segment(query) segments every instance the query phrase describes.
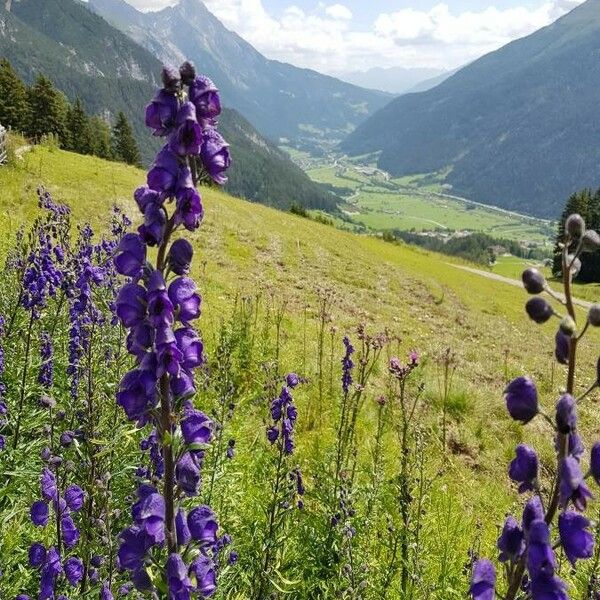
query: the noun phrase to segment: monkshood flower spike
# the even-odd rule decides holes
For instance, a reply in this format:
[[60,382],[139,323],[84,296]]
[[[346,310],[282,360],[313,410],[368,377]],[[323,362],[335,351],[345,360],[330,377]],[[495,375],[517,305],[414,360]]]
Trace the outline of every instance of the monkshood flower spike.
[[[542,402],[534,381],[523,375],[510,382],[505,391],[506,406],[511,417],[525,425],[537,417],[543,417],[551,428],[556,456],[554,480],[542,485],[538,458],[535,449],[523,444],[518,445],[508,471],[510,479],[517,483],[519,493],[528,495],[521,521],[512,515],[508,516],[498,540],[499,561],[504,564],[505,581],[500,581],[494,564],[489,559],[480,559],[474,564],[470,590],[471,597],[475,600],[530,598],[534,600],[569,600],[569,587],[561,578],[560,568],[576,568],[579,561],[591,558],[594,554],[595,542],[590,521],[584,514],[592,494],[587,482],[600,484],[600,441],[592,446],[588,468],[585,464],[585,449],[577,428],[577,410],[584,398],[599,386],[600,372],[595,373],[594,384],[586,390],[577,390],[575,366],[578,346],[589,327],[600,327],[600,305],[593,305],[589,310],[586,322],[579,331],[572,293],[572,281],[580,267],[579,254],[596,250],[597,233],[587,229],[581,215],[573,214],[565,222],[565,237],[562,244],[562,271],[564,298],[551,289],[540,272],[532,268],[526,270],[522,277],[524,287],[533,297],[526,304],[526,312],[535,323],[544,324],[556,316],[560,321],[556,332],[554,353],[556,361],[567,366],[567,380],[563,393],[552,401]],[[554,417],[545,413],[545,405],[553,403],[555,408]],[[559,553],[563,554],[567,561],[559,560]],[[545,292],[550,299],[540,297]]]
[[[226,183],[225,172],[230,163],[228,146],[216,129],[220,106],[218,91],[209,78],[196,74],[191,63],[184,63],[179,71],[165,68],[162,77],[164,85],[146,109],[146,123],[157,137],[166,137],[166,142],[148,173],[147,184],[136,190],[134,196],[143,220],[137,232],[122,237],[114,258],[115,270],[128,279],[119,292],[115,308],[122,325],[128,330],[127,349],[135,358],[135,366],[121,381],[117,401],[132,422],[152,428],[149,437],[142,442],[142,450],[149,453],[153,469],[140,468],[137,498],[131,510],[132,524],[121,533],[117,563],[121,569],[129,572],[132,585],[145,596],[180,600],[210,597],[216,590],[217,554],[230,541],[228,536],[219,537],[219,522],[211,508],[193,500],[199,495],[205,448],[213,438],[213,422],[192,404],[195,392],[194,371],[205,363],[203,343],[192,324],[201,314],[201,298],[194,282],[188,275],[193,256],[192,245],[183,238],[170,242],[177,230],[193,231],[200,225],[204,212],[201,196],[197,188],[199,182]],[[157,246],[156,259],[152,264],[148,260],[147,246]]]

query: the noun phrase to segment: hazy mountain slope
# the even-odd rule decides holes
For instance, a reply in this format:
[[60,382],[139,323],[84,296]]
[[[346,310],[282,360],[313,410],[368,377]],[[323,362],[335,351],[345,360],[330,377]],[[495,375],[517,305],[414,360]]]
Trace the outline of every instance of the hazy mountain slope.
[[555,23],[527,37],[512,43],[472,63],[438,86],[422,94],[409,94],[398,98],[376,114],[349,136],[342,146],[345,151],[356,155],[381,150],[379,166],[397,175],[436,171],[451,166],[447,181],[453,185],[455,193],[477,200],[546,217],[556,217],[569,193],[585,186],[597,186],[600,176],[600,125],[597,108],[600,102],[600,0],[589,0]]
[[[120,110],[124,111],[132,123],[145,160],[151,160],[160,142],[150,136],[143,122],[144,107],[154,95],[162,64],[156,57],[78,2],[71,0],[23,0],[12,3],[10,12],[5,10],[3,2],[0,8],[0,56],[7,57],[26,82],[32,82],[38,73],[45,73],[72,100],[77,96],[81,97],[88,111],[112,118]],[[232,145],[231,192],[252,199],[258,199],[274,206],[286,208],[295,202],[311,207],[335,210],[336,200],[325,188],[311,181],[292,161],[266,140],[236,111],[228,110],[222,116],[221,129]],[[257,171],[263,175],[258,182]]]
[[181,0],[177,6],[152,13],[132,12],[124,0],[90,0],[89,6],[127,33],[165,62],[178,62],[185,57],[193,61],[211,75],[227,99],[228,105],[238,110],[264,135],[276,141],[283,137],[297,144],[313,148],[328,145],[345,136],[372,113],[386,104],[391,97],[385,93],[360,88],[314,71],[267,59],[235,33],[227,30],[200,0]]
[[355,71],[344,73],[340,73],[340,78],[350,83],[367,88],[385,91],[396,95],[412,91],[414,87],[435,79],[443,80],[447,75],[446,72],[440,69],[428,68],[414,68],[394,67],[388,68],[377,67],[362,71]]

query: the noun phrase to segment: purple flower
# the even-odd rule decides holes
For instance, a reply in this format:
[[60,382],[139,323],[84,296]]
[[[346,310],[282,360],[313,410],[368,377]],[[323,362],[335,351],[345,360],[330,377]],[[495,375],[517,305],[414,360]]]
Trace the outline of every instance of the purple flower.
[[184,369],[180,369],[179,375],[176,377],[171,377],[170,384],[171,391],[175,399],[183,399],[191,397],[196,392],[195,388],[193,375],[188,371]]
[[190,532],[193,539],[204,544],[214,544],[217,539],[218,524],[215,515],[209,506],[202,505],[189,512],[187,521]]
[[42,568],[40,584],[40,592],[37,600],[52,600],[54,597],[56,577],[62,572],[62,569],[60,555],[56,549],[53,547],[48,550],[46,557],[46,560]]
[[495,594],[496,573],[494,565],[490,561],[485,559],[481,559],[476,562],[473,568],[470,590],[469,591],[474,600],[494,600]]
[[592,476],[598,485],[600,485],[600,442],[598,442],[593,445],[591,452],[590,471]]
[[532,320],[539,324],[542,324],[546,322],[554,315],[554,311],[552,307],[544,298],[538,296],[533,298],[532,298],[527,302],[525,307],[528,315]]
[[196,332],[193,328],[188,327],[179,329],[175,333],[175,338],[179,349],[182,355],[181,365],[187,369],[193,369],[203,365],[203,344]]
[[204,167],[214,182],[221,185],[227,182],[227,178],[223,173],[229,168],[231,161],[229,151],[229,146],[220,134],[213,128],[209,128],[203,131],[204,137],[200,154]]
[[168,558],[166,568],[167,583],[169,592],[169,600],[189,600],[191,597],[190,593],[194,588],[188,576],[188,570],[180,555],[173,553]]
[[558,525],[561,544],[569,561],[574,567],[577,559],[587,559],[593,556],[594,542],[594,538],[592,533],[587,529],[590,525],[590,521],[582,515],[573,511],[567,511],[559,514]]
[[140,187],[135,190],[134,194],[134,198],[137,204],[139,209],[142,214],[144,213],[147,206],[151,204],[154,204],[158,206],[162,204],[162,200],[159,192],[151,189],[146,185]]
[[541,574],[534,578],[532,578],[530,587],[532,596],[535,600],[569,600],[568,596],[566,593],[566,584],[559,578],[552,574],[541,573]]
[[31,545],[28,552],[30,566],[35,568],[39,568],[45,562],[46,558],[46,550],[43,544],[36,542]]
[[169,144],[170,150],[176,154],[184,156],[187,155],[195,155],[199,154],[202,141],[202,128],[198,123],[196,117],[196,107],[190,102],[185,102],[180,106],[177,118],[177,127],[171,137]]
[[174,308],[177,312],[177,318],[185,325],[189,325],[189,321],[196,319],[200,316],[201,297],[196,291],[196,286],[193,280],[187,277],[179,277],[169,285],[168,295]]
[[520,421],[525,424],[532,420],[538,414],[538,399],[537,390],[532,380],[528,377],[521,376],[515,379],[509,384],[505,390],[507,408],[510,415],[514,420]]
[[212,437],[213,424],[211,420],[201,411],[194,409],[186,409],[184,416],[181,422],[181,429],[182,435],[186,444],[205,444],[209,443]]
[[143,565],[143,559],[146,551],[150,545],[150,543],[144,531],[139,526],[133,526],[121,532],[120,536],[121,544],[118,551],[118,563],[121,568],[133,571],[141,569]]
[[576,408],[576,404],[574,398],[569,394],[563,394],[559,400],[556,407],[556,425],[559,432],[563,434],[568,434],[575,430],[577,421]]
[[76,545],[76,544],[79,539],[80,535],[78,530],[70,515],[66,514],[61,519],[61,527],[62,535],[65,546],[69,549]]
[[565,509],[570,501],[571,501],[577,510],[584,510],[587,505],[587,499],[593,497],[584,480],[579,463],[575,458],[569,456],[562,460],[560,468],[560,505]]
[[104,582],[101,589],[100,596],[100,600],[114,600],[114,597],[107,582]]
[[144,211],[144,223],[138,228],[139,236],[146,245],[153,246],[161,245],[166,230],[167,218],[163,207],[153,204],[148,204]]
[[114,259],[115,268],[119,274],[138,279],[141,276],[142,268],[146,260],[146,247],[139,235],[132,233],[127,233],[121,240],[118,247],[118,252]]
[[173,318],[174,304],[169,297],[163,277],[160,271],[156,270],[151,273],[148,283],[148,314],[149,322],[155,327],[166,327],[173,324]]
[[279,430],[276,426],[272,426],[267,429],[267,438],[270,443],[273,444],[276,442],[279,436]]
[[146,125],[154,130],[154,135],[159,136],[167,135],[175,125],[178,108],[178,101],[176,96],[172,93],[164,90],[160,90],[152,102],[146,108],[146,114],[145,121]]
[[196,583],[195,589],[205,598],[209,597],[216,591],[216,572],[214,563],[210,558],[204,555],[200,555],[191,563],[189,570],[189,574]]
[[346,335],[343,340],[345,348],[345,354],[342,360],[342,388],[345,395],[347,394],[352,384],[352,372],[354,365],[351,357],[355,350],[351,343],[349,338]]
[[550,535],[549,528],[544,520],[539,519],[532,522],[530,526],[528,540],[527,567],[531,578],[533,579],[542,574],[550,576],[554,574],[554,570],[556,566],[556,561],[550,540]]
[[50,336],[47,332],[42,332],[40,343],[40,353],[42,362],[38,376],[38,383],[47,389],[51,388],[53,384],[53,349],[52,342]]
[[188,275],[193,255],[193,247],[186,239],[181,238],[172,243],[167,258],[170,270],[177,275]]
[[41,475],[40,485],[43,498],[47,501],[53,500],[57,498],[57,485],[55,476],[53,472],[48,468],[44,468]]
[[510,516],[506,519],[501,535],[498,540],[497,545],[500,552],[499,559],[501,562],[514,561],[520,558],[525,549],[524,533],[514,517]]
[[71,586],[75,587],[78,583],[82,580],[84,572],[84,567],[83,563],[81,559],[77,557],[71,557],[65,561],[64,566],[64,572],[67,579]]
[[158,544],[164,542],[165,538],[165,530],[164,526],[165,512],[165,501],[163,496],[158,493],[151,493],[142,500],[140,506],[139,514],[136,520],[138,525],[144,532],[151,544]]
[[179,373],[180,365],[183,360],[183,355],[176,342],[174,333],[170,327],[161,327],[157,329],[156,336],[157,360],[157,369],[156,373],[159,378],[166,373],[176,377]]
[[123,286],[119,292],[116,301],[116,313],[125,328],[131,328],[136,326],[143,322],[146,315],[147,304],[146,301],[146,291],[140,284],[131,283]]
[[136,369],[127,373],[122,379],[117,397],[118,404],[123,407],[129,420],[136,421],[141,424],[147,422],[147,412],[155,406],[158,401],[157,384],[156,374],[152,370],[140,369]]
[[294,388],[299,384],[299,380],[298,376],[294,373],[289,373],[286,377],[286,385],[291,388],[293,389]]
[[82,508],[85,499],[85,495],[82,489],[74,484],[67,487],[65,491],[65,498],[66,504],[70,510],[77,512]]
[[190,186],[186,186],[177,188],[176,195],[176,201],[175,224],[183,224],[188,231],[193,231],[199,227],[204,215],[204,211],[200,195],[194,187]]
[[188,495],[192,496],[197,495],[201,477],[200,466],[194,457],[190,452],[186,452],[178,459],[175,470],[175,474],[178,486]]
[[198,119],[212,119],[218,116],[221,111],[221,107],[218,89],[212,81],[207,77],[201,75],[196,77],[189,87],[189,98],[196,108]]
[[191,539],[191,534],[189,528],[187,524],[187,518],[185,512],[180,508],[178,512],[177,512],[175,521],[176,529],[177,542],[179,546],[184,546],[188,544]]
[[516,458],[510,463],[509,470],[509,475],[512,480],[520,484],[518,490],[520,494],[534,489],[538,473],[539,462],[536,452],[530,447],[524,444],[519,444],[516,448]]
[[540,497],[536,495],[529,499],[524,507],[522,519],[522,526],[524,531],[528,533],[531,525],[534,521],[544,519],[544,509]]
[[30,517],[33,524],[37,526],[43,527],[47,525],[49,518],[49,507],[47,503],[43,501],[35,501],[31,507],[30,512]]
[[173,195],[178,180],[181,164],[177,156],[169,149],[167,144],[158,154],[152,168],[149,172],[147,178],[148,187],[153,190],[168,196]]

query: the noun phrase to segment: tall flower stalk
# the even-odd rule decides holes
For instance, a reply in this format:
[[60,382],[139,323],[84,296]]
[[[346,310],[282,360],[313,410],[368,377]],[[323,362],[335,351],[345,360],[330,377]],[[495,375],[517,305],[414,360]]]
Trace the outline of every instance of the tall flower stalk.
[[[129,419],[141,427],[150,425],[162,459],[161,470],[150,481],[140,481],[137,500],[132,509],[133,524],[122,532],[118,558],[119,566],[129,572],[133,583],[139,591],[155,595],[159,593],[178,600],[197,594],[205,598],[214,592],[216,584],[215,555],[222,546],[217,538],[218,524],[211,507],[196,504],[188,513],[189,499],[199,495],[204,449],[213,436],[213,424],[205,414],[194,408],[191,400],[195,393],[194,370],[204,363],[203,344],[191,323],[200,316],[201,299],[193,280],[187,276],[193,256],[192,245],[183,238],[171,241],[178,228],[193,231],[199,227],[203,217],[202,201],[196,186],[201,181],[223,184],[226,180],[224,173],[230,163],[228,146],[216,129],[220,106],[218,90],[207,77],[197,76],[192,64],[184,63],[179,71],[163,69],[163,86],[146,110],[146,123],[156,135],[168,138],[148,174],[147,185],[135,191],[135,198],[144,220],[137,233],[124,235],[115,258],[116,271],[131,279],[120,289],[115,309],[124,327],[128,329],[128,350],[136,359],[136,367],[122,378],[117,399]],[[151,246],[157,249],[154,262],[147,259]]]
[[[600,442],[592,446],[588,472],[581,464],[585,451],[577,426],[577,410],[589,393],[599,386],[600,370],[596,374],[594,382],[587,390],[578,391],[576,387],[576,363],[578,346],[589,327],[600,327],[600,305],[593,305],[588,312],[586,324],[579,328],[572,293],[572,281],[581,267],[580,252],[597,250],[600,245],[600,239],[596,231],[586,230],[584,219],[576,213],[568,218],[565,225],[565,239],[562,246],[562,270],[564,298],[556,294],[547,284],[542,274],[535,269],[527,269],[523,274],[523,286],[533,296],[525,306],[530,318],[538,324],[546,323],[555,317],[561,319],[555,338],[555,356],[557,361],[567,367],[566,384],[556,403],[554,419],[547,415],[540,404],[536,384],[528,377],[519,377],[511,382],[505,391],[508,412],[514,420],[526,424],[539,415],[546,419],[553,435],[556,452],[556,470],[548,494],[543,493],[538,458],[534,448],[520,443],[509,468],[509,477],[517,484],[520,493],[529,495],[520,524],[512,514],[507,518],[498,541],[499,561],[503,564],[507,591],[500,591],[494,564],[485,558],[474,564],[470,593],[475,600],[492,600],[496,595],[507,600],[514,600],[522,594],[535,600],[555,599],[565,600],[569,598],[567,585],[559,576],[559,562],[554,551],[560,549],[574,568],[578,560],[592,558],[595,542],[589,519],[584,514],[591,494],[586,481],[590,479],[600,484]],[[543,291],[562,306],[560,313],[542,295]]]

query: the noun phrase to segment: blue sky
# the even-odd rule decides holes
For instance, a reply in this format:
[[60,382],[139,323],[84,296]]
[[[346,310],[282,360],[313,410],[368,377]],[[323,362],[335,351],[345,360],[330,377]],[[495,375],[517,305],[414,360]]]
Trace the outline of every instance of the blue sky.
[[[269,57],[334,75],[377,67],[433,68],[450,69],[460,66],[502,46],[514,39],[524,36],[552,22],[579,4],[584,0],[203,0],[209,9],[229,28],[235,31]],[[178,0],[126,0],[142,10],[156,10]]]

